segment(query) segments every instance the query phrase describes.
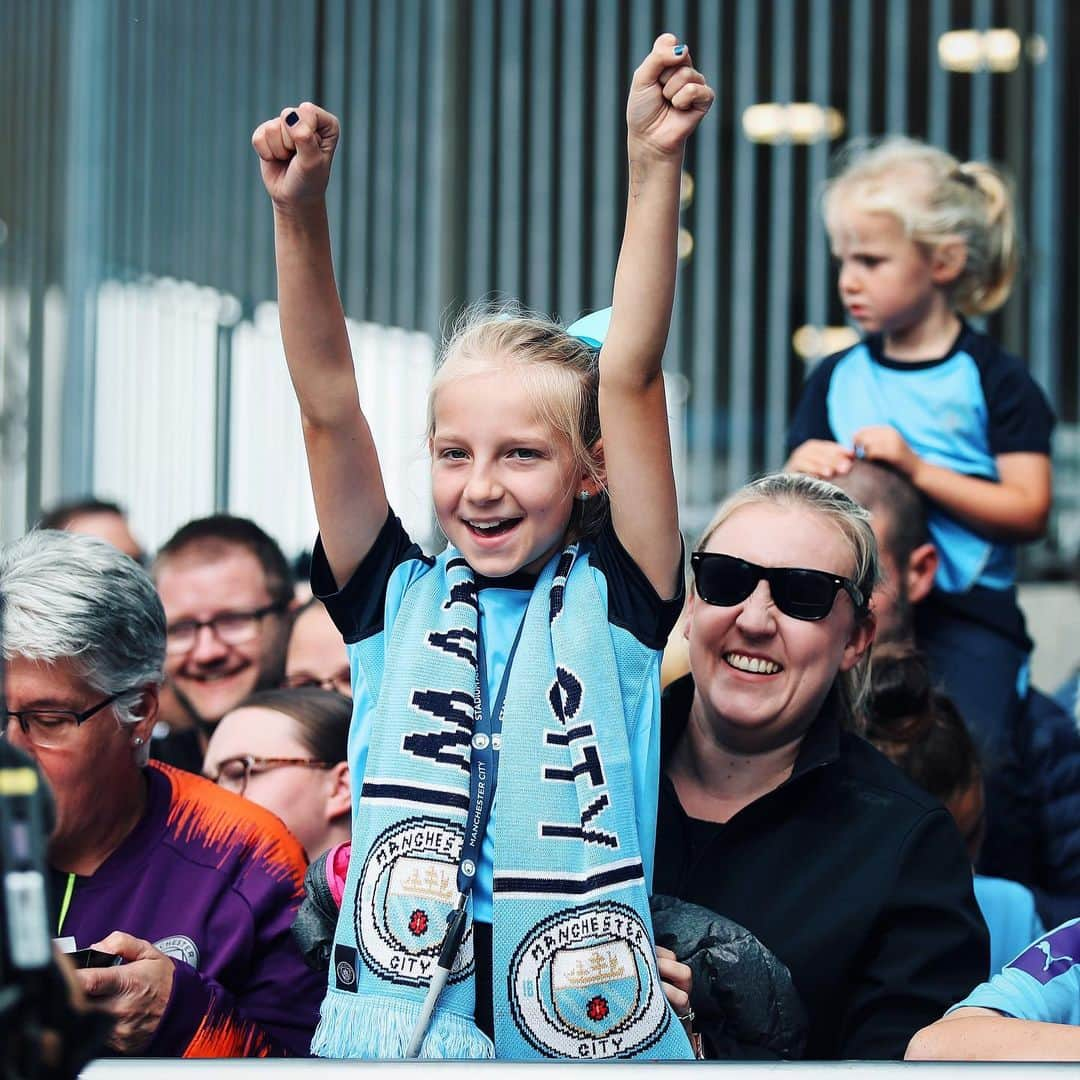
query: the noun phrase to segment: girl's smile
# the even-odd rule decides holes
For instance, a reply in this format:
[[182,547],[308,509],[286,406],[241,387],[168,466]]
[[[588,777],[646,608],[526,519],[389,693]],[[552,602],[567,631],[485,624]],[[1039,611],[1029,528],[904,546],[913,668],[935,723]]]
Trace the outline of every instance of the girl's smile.
[[521,570],[538,571],[564,541],[576,491],[592,485],[575,467],[570,447],[554,436],[547,424],[538,418],[530,394],[514,376],[514,367],[497,364],[488,369],[451,379],[439,389],[435,403],[434,436],[431,443],[433,497],[438,521],[445,535],[478,573],[499,578]]

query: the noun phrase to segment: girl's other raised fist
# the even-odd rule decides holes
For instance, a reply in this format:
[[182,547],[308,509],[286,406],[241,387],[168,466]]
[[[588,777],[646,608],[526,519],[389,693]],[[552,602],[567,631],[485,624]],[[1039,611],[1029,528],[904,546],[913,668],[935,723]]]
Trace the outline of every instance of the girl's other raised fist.
[[322,200],[328,184],[332,158],[340,135],[340,127],[336,116],[309,102],[287,107],[277,117],[260,124],[253,133],[252,144],[259,156],[263,182],[275,206],[280,209],[296,209],[305,204]]

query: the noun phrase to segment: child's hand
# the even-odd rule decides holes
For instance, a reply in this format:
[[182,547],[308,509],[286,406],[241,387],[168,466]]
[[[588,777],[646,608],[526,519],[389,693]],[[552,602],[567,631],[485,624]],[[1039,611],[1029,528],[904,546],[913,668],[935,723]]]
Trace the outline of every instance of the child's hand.
[[887,425],[877,425],[861,429],[854,435],[853,442],[856,455],[871,461],[882,462],[890,465],[910,480],[914,480],[914,475],[921,462],[919,458],[896,429]]
[[812,439],[804,442],[795,449],[783,467],[783,472],[800,473],[828,480],[849,473],[855,453],[834,441]]
[[699,1046],[693,1031],[694,1014],[691,1005],[693,973],[691,968],[678,960],[674,952],[661,946],[656,946],[655,951],[662,987],[669,1004],[682,1024],[698,1056],[700,1057]]
[[252,144],[259,156],[263,182],[276,207],[282,209],[293,209],[305,203],[317,202],[323,198],[328,184],[332,158],[340,135],[339,123],[334,115],[306,101],[298,106],[285,108],[278,117],[263,123],[253,133]]
[[635,72],[627,104],[628,137],[631,144],[663,156],[681,152],[683,145],[712,104],[715,96],[703,77],[691,64],[688,47],[679,44],[675,35],[666,33],[657,38],[652,50]]

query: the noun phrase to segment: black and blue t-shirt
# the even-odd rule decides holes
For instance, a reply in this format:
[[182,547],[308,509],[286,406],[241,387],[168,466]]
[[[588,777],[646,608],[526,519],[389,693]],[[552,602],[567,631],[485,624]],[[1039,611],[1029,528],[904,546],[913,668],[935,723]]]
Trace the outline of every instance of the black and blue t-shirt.
[[[1049,454],[1054,417],[1045,396],[1021,362],[987,336],[964,324],[950,351],[942,358],[913,362],[894,361],[884,355],[882,335],[871,335],[849,349],[824,359],[811,373],[789,430],[789,451],[810,439],[825,439],[851,448],[857,431],[872,424],[895,427],[920,458],[955,472],[997,482],[997,455],[1020,452]],[[938,507],[930,506],[929,527],[941,557],[936,586],[948,593],[963,593],[976,586],[999,590],[1011,587],[1015,574],[1014,545],[984,537]]]
[[[609,521],[597,536],[582,547],[606,604],[622,701],[612,702],[611,718],[626,722],[632,775],[636,825],[645,879],[651,890],[659,765],[660,659],[669,634],[683,606],[683,588],[670,600],[662,599],[622,545]],[[361,813],[360,798],[375,710],[385,665],[394,662],[394,627],[405,591],[434,564],[409,537],[398,518],[391,512],[372,548],[345,586],[338,590],[320,542],[315,545],[311,577],[313,591],[324,603],[345,641],[351,665],[354,708],[348,748],[354,815]],[[487,629],[482,639],[490,697],[495,697],[515,635],[536,582],[536,575],[520,572],[502,579],[477,578],[480,613]],[[497,791],[481,850],[473,894],[474,916],[480,923],[491,923],[495,825],[499,796]],[[515,662],[529,663],[527,655]]]

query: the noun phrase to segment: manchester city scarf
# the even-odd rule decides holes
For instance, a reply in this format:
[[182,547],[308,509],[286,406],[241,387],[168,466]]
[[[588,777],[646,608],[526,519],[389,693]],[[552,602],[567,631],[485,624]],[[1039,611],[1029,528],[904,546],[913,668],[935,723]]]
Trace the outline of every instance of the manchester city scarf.
[[[494,1046],[474,1024],[475,970],[471,920],[420,1050],[424,1058],[575,1059],[690,1059],[693,1052],[664,995],[654,960],[649,911],[635,824],[629,743],[621,704],[616,651],[606,617],[606,604],[585,556],[573,545],[549,562],[532,591],[506,693],[498,781],[493,898]],[[349,866],[330,966],[330,983],[311,1051],[332,1058],[401,1058],[418,1018],[455,902],[457,874],[469,806],[471,741],[480,705],[478,687],[479,603],[472,571],[456,551],[448,549],[408,587],[391,627]]]

